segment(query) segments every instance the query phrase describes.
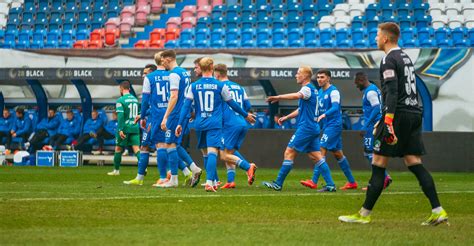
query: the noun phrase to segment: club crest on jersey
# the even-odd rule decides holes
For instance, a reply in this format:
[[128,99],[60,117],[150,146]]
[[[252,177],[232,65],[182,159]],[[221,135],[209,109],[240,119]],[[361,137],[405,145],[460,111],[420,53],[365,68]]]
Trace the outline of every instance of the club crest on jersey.
[[388,69],[384,71],[383,74],[384,79],[394,78],[395,76],[395,71],[392,69]]
[[376,151],[380,151],[380,148],[381,144],[380,140],[376,140],[374,143],[374,150]]
[[324,99],[327,99],[328,97],[328,95],[326,93],[324,96]]

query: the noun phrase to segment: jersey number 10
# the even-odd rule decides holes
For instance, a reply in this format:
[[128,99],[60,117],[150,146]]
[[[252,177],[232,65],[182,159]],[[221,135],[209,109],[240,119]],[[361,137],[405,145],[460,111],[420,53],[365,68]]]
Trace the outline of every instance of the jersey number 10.
[[214,108],[214,92],[212,91],[204,91],[204,94],[203,91],[198,91],[200,107],[202,111],[208,112],[212,112]]
[[138,104],[134,103],[133,104],[129,104],[128,106],[129,110],[129,119],[135,119],[138,114]]

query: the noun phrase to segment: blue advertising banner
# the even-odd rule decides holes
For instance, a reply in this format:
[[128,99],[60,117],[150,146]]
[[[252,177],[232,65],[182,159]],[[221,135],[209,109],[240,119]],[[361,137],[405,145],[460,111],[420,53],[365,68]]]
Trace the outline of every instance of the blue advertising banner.
[[82,165],[82,155],[80,151],[61,151],[60,154],[59,161],[59,165],[62,167],[76,167],[80,165]]
[[56,158],[55,151],[37,151],[36,154],[36,166],[49,167],[54,167],[56,162]]

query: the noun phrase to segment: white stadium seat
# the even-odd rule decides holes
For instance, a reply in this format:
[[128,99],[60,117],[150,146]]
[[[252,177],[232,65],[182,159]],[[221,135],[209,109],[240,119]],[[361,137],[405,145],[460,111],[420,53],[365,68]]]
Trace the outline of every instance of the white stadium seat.
[[452,29],[459,27],[462,27],[465,21],[464,16],[460,15],[456,15],[458,16],[453,16],[449,17],[448,26]]
[[351,17],[349,16],[338,16],[335,21],[335,29],[348,28],[350,26],[351,22]]
[[463,6],[462,13],[465,17],[470,16],[474,16],[474,3],[464,3]]
[[322,30],[328,28],[332,28],[335,22],[335,17],[333,16],[323,16],[319,22],[318,25],[321,31]]
[[347,3],[351,5],[355,4],[359,4],[362,2],[359,0],[348,0]]
[[445,27],[448,22],[448,17],[445,15],[441,15],[439,16],[433,16],[432,23],[432,27],[435,29],[442,28],[440,27]]
[[437,16],[444,15],[444,13],[446,8],[445,4],[441,3],[433,3],[435,4],[431,4],[429,10],[430,15],[434,18],[434,16]]
[[453,4],[446,5],[446,10],[445,12],[448,17],[452,16],[456,16],[460,14],[461,14],[462,8],[462,4],[456,3],[451,3]]
[[6,25],[7,21],[8,20],[4,18],[0,18],[0,29],[3,29]]
[[465,21],[465,27],[469,29],[474,28],[474,16],[466,16]]
[[12,2],[11,4],[11,8],[17,8],[22,7],[22,3],[20,2]]
[[430,0],[426,1],[430,4],[430,6],[433,4],[440,3],[444,2],[441,0]]
[[360,4],[360,3],[358,4],[351,4],[350,11],[349,9],[349,14],[353,19],[356,16],[360,16],[364,15],[365,9],[366,8],[364,4]]
[[451,4],[455,4],[456,2],[456,0],[444,0],[444,4],[445,2],[446,6],[450,6]]
[[350,5],[348,4],[343,3],[341,4],[337,4],[333,10],[332,12],[334,16],[338,17],[339,16],[344,16],[348,15],[350,7]]

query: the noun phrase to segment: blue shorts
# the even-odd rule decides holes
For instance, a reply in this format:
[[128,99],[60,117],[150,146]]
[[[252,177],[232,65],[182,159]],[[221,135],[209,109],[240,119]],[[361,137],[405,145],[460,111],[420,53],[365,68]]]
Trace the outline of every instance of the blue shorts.
[[245,138],[245,136],[248,130],[246,126],[237,126],[235,127],[225,128],[222,130],[223,134],[223,145],[225,149],[232,150],[239,150]]
[[150,130],[148,131],[144,130],[142,134],[142,139],[141,146],[145,146],[152,147],[158,143],[162,143],[165,142],[165,132],[161,130],[161,126],[160,123],[156,122],[147,122],[146,130],[150,125]]
[[329,151],[335,151],[342,150],[342,129],[334,128],[327,128],[323,130],[323,135],[321,136],[320,143],[321,147],[324,148]]
[[365,133],[363,140],[364,148],[364,152],[369,153],[373,153],[373,142],[374,138],[373,131],[373,125],[372,127],[368,127],[369,130]]
[[200,131],[196,131],[196,133],[198,140],[198,148],[201,149],[209,147],[214,147],[219,149],[223,149],[222,142],[222,129],[210,129],[212,130]]
[[166,131],[165,136],[165,142],[166,144],[170,144],[175,143],[173,144],[178,144],[178,142],[179,138],[175,136],[175,131],[178,125],[179,118],[169,118],[166,125],[168,130]]
[[305,129],[299,128],[298,128],[294,134],[291,138],[288,144],[288,147],[294,149],[299,152],[306,153],[308,153],[316,151],[320,151],[319,139],[318,138],[319,136],[319,132],[311,131]]

